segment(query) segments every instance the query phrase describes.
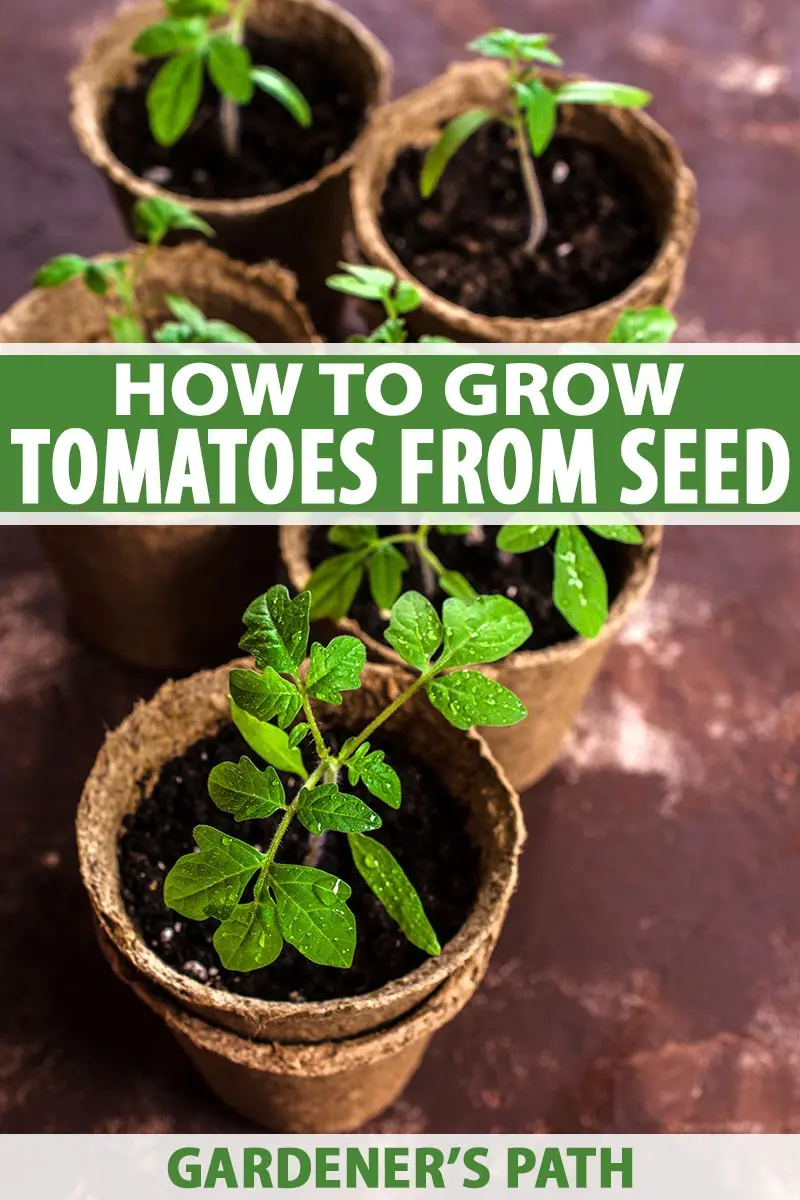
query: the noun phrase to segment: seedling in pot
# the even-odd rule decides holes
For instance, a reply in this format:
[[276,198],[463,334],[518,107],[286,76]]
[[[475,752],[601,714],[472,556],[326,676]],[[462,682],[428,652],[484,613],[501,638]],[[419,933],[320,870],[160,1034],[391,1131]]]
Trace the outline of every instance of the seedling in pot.
[[[274,963],[286,941],[319,965],[349,968],[356,946],[356,923],[347,903],[352,891],[346,882],[316,866],[326,835],[332,832],[346,835],[356,869],[407,938],[430,955],[438,955],[441,947],[415,889],[398,862],[376,834],[382,823],[379,813],[345,787],[361,783],[375,799],[395,809],[402,805],[401,780],[381,749],[371,749],[370,738],[419,690],[455,727],[514,724],[527,714],[515,694],[472,668],[502,658],[527,640],[531,626],[524,612],[506,597],[482,597],[470,603],[449,599],[440,617],[425,596],[410,591],[395,602],[385,637],[416,674],[412,682],[371,721],[337,750],[328,742],[313,703],[342,704],[342,692],[358,689],[366,658],[365,644],[350,636],[335,637],[327,646],[312,643],[307,666],[311,596],[307,590],[292,599],[285,587],[275,586],[253,603],[243,617],[248,631],[240,644],[255,660],[256,670],[233,669],[230,676],[232,718],[249,745],[268,765],[261,771],[249,757],[216,766],[209,775],[209,794],[216,805],[239,821],[279,817],[265,851],[204,825],[193,830],[198,850],[181,858],[167,874],[164,903],[189,920],[219,920],[213,944],[225,969],[245,973]],[[295,820],[311,834],[309,853],[303,866],[280,862],[281,842]],[[293,772],[303,782],[295,798],[288,800],[277,770]]]
[[616,322],[609,337],[609,343],[620,344],[665,344],[670,342],[677,327],[677,322],[668,310],[660,306],[652,306],[641,310],[630,308],[625,309]]
[[[169,232],[175,230],[195,230],[209,237],[214,235],[211,227],[184,205],[157,197],[138,200],[133,211],[134,230],[146,243],[144,250],[119,257],[89,259],[72,254],[58,256],[40,268],[33,280],[34,287],[45,289],[57,287],[79,277],[91,292],[103,298],[108,311],[108,327],[113,340],[122,343],[144,343],[148,341],[147,325],[152,306],[144,304],[139,293],[139,285],[151,255],[162,243]],[[167,294],[160,299],[175,319],[162,325],[153,335],[153,341],[167,343],[242,343],[253,341],[250,337],[224,321],[209,319],[189,300],[179,295]]]
[[[408,281],[399,280],[391,271],[381,268],[341,263],[339,267],[344,273],[329,277],[326,282],[331,290],[383,305],[386,320],[368,335],[351,335],[347,340],[352,343],[404,343],[409,339],[404,315],[419,308],[421,297],[417,288]],[[449,343],[451,339],[443,337],[424,336],[418,340],[425,343]]]
[[167,12],[164,20],[144,30],[133,44],[133,52],[145,58],[167,59],[152,82],[147,95],[147,106],[151,133],[160,146],[173,146],[191,125],[200,104],[205,72],[221,96],[220,118],[225,146],[232,158],[240,154],[239,108],[251,102],[256,89],[260,89],[279,102],[302,127],[310,126],[312,119],[309,103],[295,85],[274,68],[254,64],[244,42],[245,31],[252,0],[165,0]]
[[507,29],[495,29],[470,44],[469,48],[486,57],[506,60],[507,67],[507,101],[501,109],[473,108],[458,115],[446,125],[439,138],[428,150],[421,173],[420,190],[424,199],[432,195],[452,157],[474,133],[489,122],[500,121],[512,130],[519,159],[524,188],[530,212],[530,226],[524,252],[533,256],[547,232],[548,220],[534,162],[549,148],[556,129],[559,106],[566,104],[606,105],[621,108],[642,108],[651,100],[650,94],[638,88],[620,84],[590,80],[570,80],[550,85],[537,74],[537,66],[560,67],[563,61],[550,47],[553,35],[545,34],[523,35]]

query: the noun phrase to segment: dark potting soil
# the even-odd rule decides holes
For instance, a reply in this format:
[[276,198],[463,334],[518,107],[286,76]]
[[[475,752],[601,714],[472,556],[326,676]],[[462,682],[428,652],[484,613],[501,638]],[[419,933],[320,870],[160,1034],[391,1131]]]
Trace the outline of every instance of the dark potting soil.
[[478,314],[516,318],[553,318],[597,305],[618,295],[652,264],[658,249],[658,234],[641,189],[632,175],[605,148],[563,136],[555,138],[536,167],[549,220],[548,232],[533,257],[522,252],[531,222],[511,130],[492,122],[467,141],[450,162],[433,196],[425,202],[418,191],[424,152],[410,147],[399,156],[382,197],[381,228],[390,246],[410,272],[437,295]]
[[[574,639],[577,635],[553,603],[553,549],[551,544],[523,554],[511,554],[496,549],[496,538],[500,526],[476,526],[468,536],[430,534],[429,543],[444,565],[463,574],[479,594],[503,594],[514,600],[529,615],[533,628],[532,635],[521,649],[536,650]],[[606,573],[610,605],[617,598],[631,570],[634,547],[603,539],[583,529]],[[366,578],[359,589],[349,615],[372,637],[383,643],[386,625],[371,597]],[[308,554],[312,567],[339,550],[327,540],[327,527],[314,526],[311,531]],[[409,568],[403,576],[403,590],[425,591],[425,585],[414,546],[398,546],[409,557]],[[439,611],[447,596],[437,588],[431,599]],[[379,527],[381,537],[400,532],[399,527]]]
[[226,151],[221,137],[219,94],[206,77],[202,99],[193,123],[185,135],[172,147],[160,147],[150,134],[146,106],[146,91],[164,60],[150,60],[140,65],[134,84],[117,89],[107,112],[105,133],[114,155],[137,175],[177,193],[202,199],[233,199],[278,193],[313,178],[322,168],[334,162],[351,147],[365,122],[364,104],[337,69],[313,47],[248,33],[246,41],[255,65],[275,67],[299,88],[310,104],[313,119],[309,128],[303,129],[276,100],[257,89],[251,104],[240,108],[241,154],[235,160]]
[[[277,1001],[321,1001],[368,993],[416,968],[428,957],[409,943],[363,881],[353,865],[345,834],[327,833],[317,866],[344,879],[353,888],[349,904],[357,920],[358,940],[353,966],[349,971],[314,965],[286,943],[276,963],[256,972],[240,974],[222,969],[212,943],[217,921],[195,922],[181,917],[163,904],[163,885],[167,874],[178,858],[194,849],[192,830],[196,824],[207,824],[265,850],[278,819],[238,822],[215,807],[207,792],[207,776],[217,763],[235,760],[245,753],[263,767],[233,725],[225,725],[215,737],[203,739],[165,765],[152,792],[125,821],[119,847],[122,895],[130,916],[152,950],[171,967],[210,986],[261,999]],[[390,737],[372,739],[372,746],[385,749],[402,781],[403,805],[395,811],[371,797],[361,786],[351,789],[380,813],[384,824],[376,836],[396,855],[418,892],[443,947],[460,930],[476,899],[480,876],[480,854],[468,835],[466,809],[446,792],[430,772]],[[308,848],[309,834],[295,820],[281,843],[280,862],[302,864]],[[290,800],[300,784],[296,777],[282,776]],[[331,731],[332,745],[343,742],[346,732]]]

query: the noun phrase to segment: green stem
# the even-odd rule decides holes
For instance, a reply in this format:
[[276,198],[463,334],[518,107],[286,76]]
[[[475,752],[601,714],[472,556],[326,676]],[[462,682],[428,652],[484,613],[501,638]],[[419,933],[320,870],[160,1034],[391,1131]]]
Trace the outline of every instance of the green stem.
[[310,728],[320,762],[325,765],[331,762],[331,756],[326,746],[313,710],[305,683],[298,674],[295,678],[295,683],[300,694],[302,703],[303,711]]
[[418,676],[411,685],[386,707],[356,738],[349,747],[346,755],[340,755],[336,760],[340,768],[349,762],[356,750],[366,741],[400,708],[418,691],[438,673],[439,667],[437,663]]
[[254,888],[254,900],[258,903],[266,883],[268,874],[284,836],[296,814],[299,803],[301,792],[305,789],[312,790],[319,782],[326,768],[326,764],[320,762],[305,782],[294,799],[286,810],[276,830],[261,866],[259,876]]
[[533,255],[543,240],[548,228],[547,215],[532,156],[525,126],[524,116],[517,105],[512,123],[519,156],[523,182],[530,209],[531,219],[528,237],[523,248],[523,254]]

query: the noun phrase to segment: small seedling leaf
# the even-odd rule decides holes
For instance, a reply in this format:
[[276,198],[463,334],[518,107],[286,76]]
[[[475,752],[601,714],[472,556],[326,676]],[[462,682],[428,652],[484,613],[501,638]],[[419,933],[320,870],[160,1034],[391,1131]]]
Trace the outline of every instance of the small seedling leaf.
[[310,731],[309,723],[301,722],[292,727],[288,736],[288,744],[291,749],[298,747],[306,737]]
[[402,797],[401,783],[397,772],[385,760],[384,750],[369,750],[369,744],[364,742],[348,765],[348,776],[350,784],[354,786],[361,780],[371,794],[393,809],[400,808]]
[[208,43],[208,71],[212,81],[220,93],[234,101],[238,105],[248,105],[253,97],[254,83],[251,77],[252,65],[249,51],[230,37],[223,34],[212,36]]
[[473,526],[467,524],[463,525],[437,525],[436,528],[439,533],[445,535],[465,535],[471,532]]
[[652,306],[641,310],[628,308],[623,311],[613,328],[609,339],[609,343],[644,344],[665,344],[671,341],[677,327],[676,319],[662,306]]
[[239,707],[261,722],[275,721],[280,728],[285,729],[294,719],[301,706],[301,697],[294,684],[285,679],[270,667],[265,667],[262,672],[237,668],[230,671],[230,689],[232,698]]
[[635,545],[642,544],[644,538],[636,525],[614,525],[608,526],[590,525],[587,527],[604,539],[611,540],[627,544]]
[[179,859],[167,876],[164,887],[164,903],[171,909],[190,919],[201,920],[211,917],[224,920],[231,914],[241,898],[243,890],[266,856],[244,842],[224,834],[210,826],[199,825],[194,830],[194,836],[200,852],[188,854]]
[[336,620],[347,615],[363,578],[366,550],[362,550],[339,554],[324,560],[315,569],[306,586],[311,593],[311,619],[318,619],[325,617]]
[[510,690],[478,671],[468,669],[443,675],[431,681],[426,688],[428,697],[433,706],[444,715],[449,722],[460,729],[465,730],[475,726],[507,726],[522,720],[527,714],[526,708]]
[[506,596],[481,596],[469,603],[453,598],[446,600],[443,607],[443,619],[445,634],[444,652],[440,661],[448,666],[467,666],[494,662],[517,650],[529,637],[532,631],[531,623],[522,609]]
[[355,918],[346,905],[352,891],[345,882],[326,872],[310,867],[275,864],[270,870],[269,880],[277,905],[279,925],[284,938],[308,959],[320,965],[347,968],[351,967],[356,941]]
[[283,947],[283,940],[278,924],[277,909],[271,897],[262,896],[261,900],[238,905],[231,914],[217,929],[213,938],[213,943],[224,969],[237,972],[248,972],[266,967],[276,960]]
[[109,328],[114,341],[118,343],[134,343],[139,344],[146,343],[148,339],[145,331],[140,322],[135,317],[111,314],[108,319]]
[[486,57],[528,61],[535,61],[560,66],[562,61],[559,56],[548,47],[553,35],[547,34],[532,34],[524,35],[505,28],[499,28],[491,31],[469,44],[468,48]]
[[469,602],[477,598],[477,593],[464,575],[457,571],[451,570],[446,570],[439,573],[438,582],[442,590],[449,596]]
[[533,79],[526,83],[517,85],[516,93],[525,113],[528,136],[533,154],[539,158],[549,146],[556,128],[558,107],[555,95],[541,80]]
[[247,609],[243,618],[247,631],[240,643],[241,648],[251,654],[260,668],[272,667],[275,671],[294,674],[306,656],[309,634],[310,592],[306,590],[292,598],[284,585],[275,585],[255,600]]
[[402,587],[402,578],[409,565],[407,558],[393,544],[385,544],[376,548],[369,558],[368,563],[369,580],[372,597],[378,609],[383,611],[391,609],[400,594]]
[[419,308],[421,301],[420,291],[412,283],[400,279],[395,287],[392,302],[397,313],[404,314],[414,311]]
[[231,704],[232,720],[252,750],[262,759],[280,771],[294,774],[305,780],[308,775],[299,749],[292,747],[290,743],[290,736],[282,729],[259,720],[243,710],[232,699]]
[[195,115],[201,98],[203,75],[203,58],[193,50],[182,53],[167,61],[160,69],[147,93],[147,106],[151,131],[156,141],[163,146],[172,146],[179,140],[189,127]]
[[328,532],[328,540],[333,544],[345,549],[356,549],[369,546],[378,539],[377,527],[373,525],[348,525],[332,526]]
[[87,269],[91,265],[89,261],[81,256],[72,254],[65,254],[52,259],[41,267],[34,277],[32,285],[36,288],[46,289],[58,287],[70,280],[84,275]]
[[385,639],[407,663],[421,670],[426,669],[432,656],[440,646],[442,639],[442,624],[436,610],[427,598],[417,592],[411,591],[402,595],[392,607],[390,621],[385,634]]
[[548,543],[556,531],[557,526],[551,525],[506,525],[501,528],[497,536],[497,546],[500,550],[515,554],[528,552],[540,548]]
[[442,951],[434,930],[425,913],[420,897],[400,865],[388,849],[371,837],[356,833],[349,835],[348,840],[356,868],[377,898],[410,942],[434,957]]
[[208,781],[209,795],[219,809],[233,815],[237,821],[264,819],[285,807],[285,794],[283,786],[273,766],[268,766],[261,772],[249,758],[242,756],[238,763],[228,762],[219,764],[211,770]]
[[354,637],[344,635],[336,637],[326,646],[316,643],[312,644],[306,686],[311,696],[322,701],[337,705],[342,703],[341,691],[354,690],[360,688],[360,678],[366,662],[366,648],[363,642]]
[[227,15],[229,7],[229,0],[166,0],[166,5],[173,17],[189,17],[193,16],[212,17]]
[[608,603],[606,578],[602,567],[587,539],[577,526],[562,526],[556,539],[553,596],[555,605],[565,618],[581,636],[592,639],[599,633],[607,617]]
[[458,115],[446,125],[439,139],[429,148],[424,161],[420,179],[420,192],[423,198],[429,198],[437,186],[449,162],[468,138],[489,121],[495,119],[494,115],[489,109],[475,108]]
[[147,58],[165,57],[198,47],[204,40],[206,35],[206,23],[201,17],[194,16],[183,18],[171,18],[147,28],[137,37],[132,46],[133,53]]
[[298,799],[297,817],[311,834],[317,836],[326,831],[332,831],[348,833],[373,831],[381,827],[381,818],[358,797],[341,791],[336,784],[322,784],[311,790],[303,788]]
[[133,209],[133,226],[136,236],[145,239],[150,246],[160,245],[167,233],[173,230],[194,230],[202,233],[208,237],[214,237],[214,231],[211,226],[185,205],[159,196],[154,196],[138,200]]
[[252,68],[251,75],[252,83],[280,103],[301,127],[308,128],[312,123],[312,113],[308,102],[298,88],[288,79],[275,69],[267,67],[258,66]]
[[563,103],[612,106],[621,108],[636,109],[645,107],[652,100],[652,95],[648,92],[632,86],[596,80],[575,80],[566,82],[557,89],[556,96],[559,105]]

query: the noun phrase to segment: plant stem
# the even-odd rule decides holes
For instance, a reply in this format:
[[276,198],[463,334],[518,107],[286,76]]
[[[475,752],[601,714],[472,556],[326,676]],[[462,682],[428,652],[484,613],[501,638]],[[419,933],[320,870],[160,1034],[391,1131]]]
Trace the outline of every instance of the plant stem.
[[326,746],[313,710],[304,680],[298,674],[295,678],[295,683],[300,694],[302,703],[303,711],[310,728],[320,762],[324,765],[331,763],[331,757]]
[[528,140],[523,115],[515,105],[515,113],[513,124],[524,186],[529,205],[531,216],[529,234],[523,248],[523,254],[533,255],[541,243],[547,231],[548,224],[546,211]]
[[325,770],[325,765],[321,762],[298,791],[297,795],[286,810],[274,834],[261,867],[259,876],[254,888],[254,901],[259,900],[264,888],[270,868],[274,861],[282,840],[296,814],[301,794],[304,789],[312,790],[319,782]]
[[[241,148],[240,144],[241,138],[239,107],[236,102],[229,97],[221,97],[220,120],[224,146],[229,156],[233,158],[239,158]],[[227,29],[228,34],[236,44],[242,45],[244,41],[246,22],[251,0],[242,0],[234,6]]]
[[352,757],[355,751],[377,731],[381,726],[437,673],[439,669],[438,662],[426,672],[421,673],[408,688],[392,701],[356,738],[350,746],[346,755],[339,756],[336,761],[340,767],[346,764]]

